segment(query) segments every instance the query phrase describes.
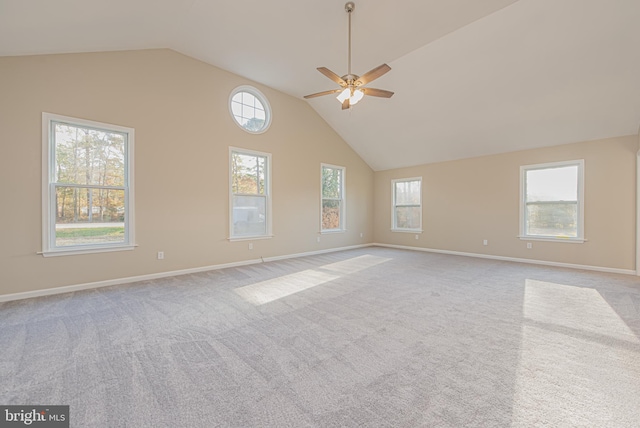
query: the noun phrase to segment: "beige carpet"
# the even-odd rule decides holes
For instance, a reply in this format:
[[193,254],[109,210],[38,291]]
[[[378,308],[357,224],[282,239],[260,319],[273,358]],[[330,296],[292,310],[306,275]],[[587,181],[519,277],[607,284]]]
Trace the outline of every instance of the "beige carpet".
[[425,427],[639,427],[640,415],[640,279],[633,277],[381,248],[368,248],[34,299],[0,304],[0,404],[70,404],[72,427]]

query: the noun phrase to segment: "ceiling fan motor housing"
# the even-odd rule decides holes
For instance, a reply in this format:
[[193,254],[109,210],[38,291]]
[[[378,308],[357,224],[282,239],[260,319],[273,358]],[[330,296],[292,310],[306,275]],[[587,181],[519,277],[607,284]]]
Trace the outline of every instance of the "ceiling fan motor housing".
[[345,5],[345,10],[349,13],[351,13],[355,8],[355,3],[353,2],[347,2]]
[[349,86],[353,85],[359,78],[359,76],[354,74],[348,74],[341,77],[347,84]]

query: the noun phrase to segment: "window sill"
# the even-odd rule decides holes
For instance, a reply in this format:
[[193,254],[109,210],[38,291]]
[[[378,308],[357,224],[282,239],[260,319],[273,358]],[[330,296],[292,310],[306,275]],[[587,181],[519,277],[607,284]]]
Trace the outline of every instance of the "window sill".
[[95,247],[87,247],[71,249],[58,249],[39,252],[37,254],[41,255],[44,257],[52,257],[89,254],[110,252],[125,251],[130,251],[135,249],[138,245],[119,245],[117,246],[113,246],[105,247],[107,246]]
[[232,237],[227,238],[230,242],[243,241],[255,240],[259,240],[270,239],[274,237],[273,235],[257,235],[253,236]]
[[416,234],[416,233],[420,234],[424,232],[423,231],[422,229],[398,229],[392,228],[391,230],[392,232],[409,233]]
[[518,238],[522,240],[529,241],[535,241],[558,242],[567,243],[582,244],[588,240],[583,238],[559,237],[529,236],[525,236],[519,235]]
[[322,230],[321,229],[320,234],[330,234],[345,233],[346,231],[346,229],[333,229],[329,230]]

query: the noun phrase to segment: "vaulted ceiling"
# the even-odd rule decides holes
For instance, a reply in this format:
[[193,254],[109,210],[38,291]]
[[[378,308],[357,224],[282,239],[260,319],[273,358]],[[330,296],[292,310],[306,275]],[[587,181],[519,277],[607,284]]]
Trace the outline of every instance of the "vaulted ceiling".
[[[307,101],[375,170],[379,170],[637,133],[640,122],[640,0],[357,0],[353,16],[353,73],[361,74],[384,62],[393,70],[369,86],[395,91],[392,99],[367,97],[350,110],[343,111],[333,95]],[[345,0],[247,0],[225,1],[199,0],[0,0],[0,56],[158,48],[170,48],[299,98],[304,95],[337,87],[315,70],[323,65],[341,75],[347,73],[347,15],[344,9]]]

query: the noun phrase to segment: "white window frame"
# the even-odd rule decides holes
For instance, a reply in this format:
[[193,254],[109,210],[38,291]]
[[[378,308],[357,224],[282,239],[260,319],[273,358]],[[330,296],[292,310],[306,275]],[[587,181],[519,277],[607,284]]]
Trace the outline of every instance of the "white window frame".
[[[234,123],[242,130],[251,134],[261,134],[267,131],[271,125],[272,117],[272,112],[270,104],[266,96],[261,91],[254,87],[249,85],[242,85],[233,89],[229,97],[228,106],[231,117]],[[265,119],[264,126],[259,130],[254,131],[246,128],[239,123],[233,111],[233,97],[240,92],[245,92],[254,96],[263,106],[265,114]]]
[[[584,233],[584,159],[527,165],[520,166],[520,205],[519,216],[520,232],[518,236],[521,240],[546,241],[555,242],[578,243],[582,243],[586,241]],[[558,168],[570,166],[578,166],[577,189],[577,223],[577,237],[562,237],[539,235],[526,235],[526,172],[532,170],[537,170]]]
[[[331,233],[340,233],[346,231],[346,167],[329,164],[325,163],[321,163],[320,176],[320,231],[322,234]],[[323,177],[323,172],[324,168],[339,170],[341,174],[341,179],[340,198],[324,198],[323,186],[324,182]],[[322,220],[323,210],[323,202],[326,200],[335,200],[340,201],[340,224],[339,228],[331,229],[324,229]]]
[[[273,237],[272,230],[272,207],[271,184],[271,171],[272,165],[271,158],[271,154],[263,152],[240,148],[230,146],[229,149],[229,236],[228,241],[241,241],[263,239],[269,239]],[[242,196],[242,193],[234,194],[233,189],[233,178],[232,157],[233,153],[249,156],[257,156],[266,158],[266,167],[264,191],[266,216],[265,227],[265,233],[256,235],[233,235],[234,228],[233,221],[233,211],[234,207],[233,200],[234,195]],[[254,193],[248,196],[256,196]]]
[[[135,248],[134,193],[134,152],[135,130],[132,128],[43,112],[42,118],[42,249],[41,253],[44,257],[132,250]],[[55,123],[63,123],[75,126],[101,130],[111,132],[123,133],[127,135],[125,154],[125,176],[123,189],[125,194],[125,233],[124,242],[116,243],[92,244],[59,247],[55,245],[56,224],[55,213],[56,184],[55,179],[55,155],[53,127]]]
[[[411,177],[409,178],[395,179],[391,180],[391,192],[392,196],[391,207],[391,230],[394,232],[421,233],[423,232],[423,212],[422,205],[423,207],[422,198],[423,189],[422,182],[422,177]],[[420,201],[419,205],[400,205],[396,204],[396,184],[404,182],[412,182],[417,180],[420,184]],[[401,228],[397,227],[396,208],[397,206],[412,207],[418,206],[420,210],[420,224],[418,228]]]

